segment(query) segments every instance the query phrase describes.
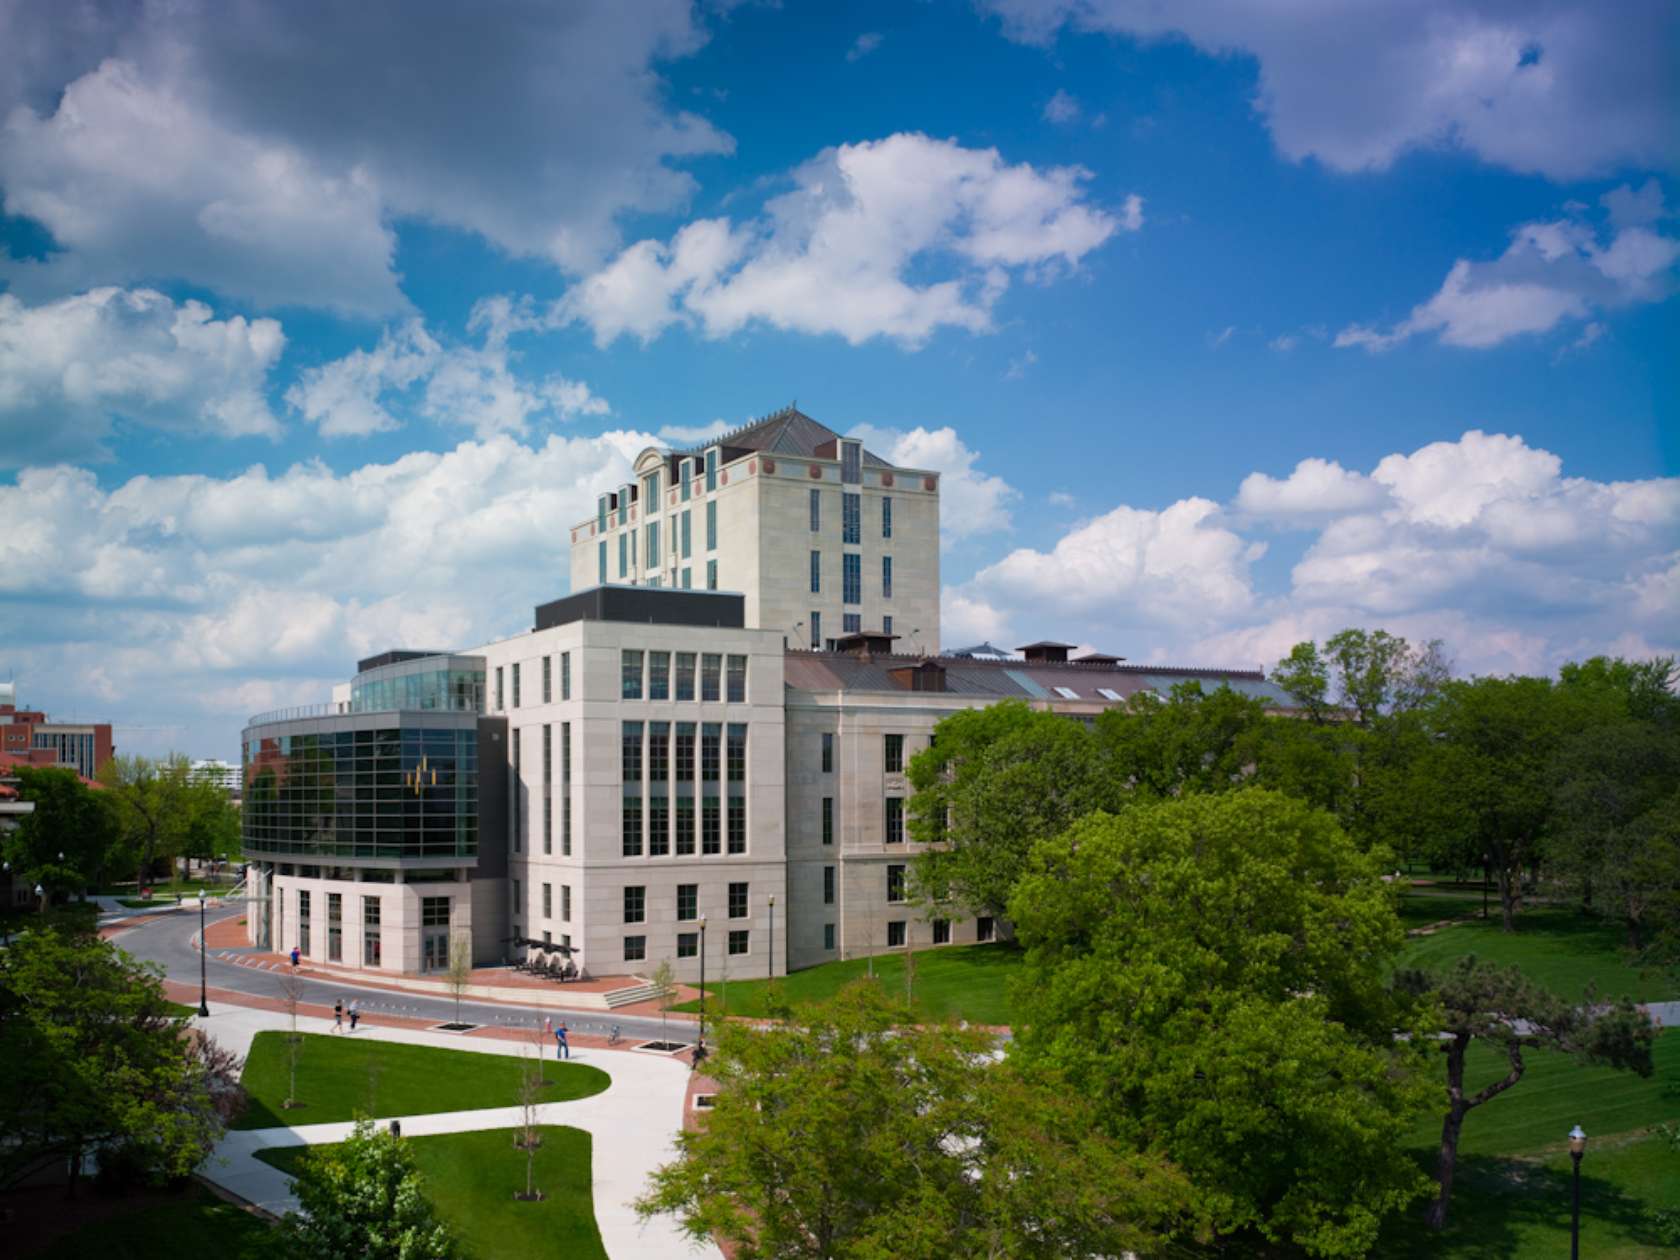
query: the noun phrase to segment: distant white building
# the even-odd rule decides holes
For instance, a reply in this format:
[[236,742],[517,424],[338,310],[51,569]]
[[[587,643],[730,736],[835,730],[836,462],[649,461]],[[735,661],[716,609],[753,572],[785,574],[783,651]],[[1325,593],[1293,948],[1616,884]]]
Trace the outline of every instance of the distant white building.
[[242,770],[240,766],[220,759],[202,759],[191,762],[189,769],[189,782],[210,782],[228,792],[231,797],[240,795],[242,787]]

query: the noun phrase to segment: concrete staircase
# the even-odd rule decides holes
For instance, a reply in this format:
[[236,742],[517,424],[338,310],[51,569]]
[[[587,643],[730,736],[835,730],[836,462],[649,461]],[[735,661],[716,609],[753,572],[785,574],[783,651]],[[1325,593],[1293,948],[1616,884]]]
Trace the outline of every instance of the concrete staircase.
[[645,983],[640,985],[630,986],[610,991],[603,996],[608,1008],[613,1009],[638,1002],[655,999],[658,993],[657,986]]

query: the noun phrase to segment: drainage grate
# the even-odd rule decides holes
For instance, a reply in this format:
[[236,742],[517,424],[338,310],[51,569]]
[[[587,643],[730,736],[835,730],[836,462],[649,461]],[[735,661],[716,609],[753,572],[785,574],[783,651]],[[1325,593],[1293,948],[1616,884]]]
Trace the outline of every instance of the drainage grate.
[[688,1043],[683,1043],[661,1040],[654,1040],[640,1044],[634,1048],[638,1050],[664,1054],[669,1054],[688,1049]]
[[432,1026],[430,1030],[458,1034],[464,1034],[480,1027],[478,1024],[461,1022],[447,1022]]

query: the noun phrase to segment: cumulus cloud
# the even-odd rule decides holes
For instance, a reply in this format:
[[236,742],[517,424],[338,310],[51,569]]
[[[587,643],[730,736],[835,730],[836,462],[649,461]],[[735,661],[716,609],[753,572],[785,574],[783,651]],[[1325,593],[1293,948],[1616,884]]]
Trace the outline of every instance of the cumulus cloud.
[[967,447],[953,428],[947,426],[931,430],[920,426],[907,431],[863,425],[853,428],[849,436],[858,437],[873,451],[897,466],[939,472],[941,542],[944,547],[977,535],[1008,530],[1012,525],[1010,510],[1020,493],[1000,477],[977,470],[978,453]]
[[1256,520],[1288,525],[1321,521],[1329,517],[1380,506],[1388,497],[1385,488],[1361,474],[1344,469],[1339,463],[1314,457],[1302,460],[1288,477],[1280,480],[1261,472],[1249,474],[1240,485],[1233,507],[1242,515]]
[[533,419],[546,415],[562,420],[609,413],[610,407],[585,384],[556,374],[531,380],[514,370],[518,354],[507,345],[510,334],[536,325],[527,308],[496,297],[477,304],[469,320],[469,329],[482,335],[481,346],[443,345],[417,320],[384,331],[373,350],[356,350],[341,358],[304,370],[285,396],[289,405],[328,437],[360,436],[401,426],[391,407],[400,399],[403,409],[440,423],[465,425],[481,437],[500,432],[523,434]]
[[865,32],[858,36],[846,54],[846,61],[855,62],[875,51],[881,44],[883,40],[882,35],[876,32]]
[[[82,6],[70,21],[57,5],[10,11],[0,22],[10,47],[30,50],[0,71],[0,178],[6,212],[39,220],[62,248],[43,259],[3,260],[0,275],[24,296],[55,295],[115,279],[173,276],[264,306],[305,305],[385,317],[407,309],[394,268],[394,222],[409,217],[472,232],[512,255],[546,259],[571,274],[590,270],[619,246],[619,215],[680,209],[695,185],[676,162],[732,150],[731,140],[698,116],[668,107],[656,64],[693,53],[706,38],[685,0],[555,6],[529,0],[493,5],[464,26],[455,5],[384,0],[348,6],[313,0],[277,7],[238,0],[143,0],[134,6]],[[368,66],[403,67],[404,73],[381,74],[372,89]]]
[[1041,114],[1045,120],[1055,124],[1071,124],[1080,118],[1082,111],[1078,100],[1064,89],[1058,89],[1045,105]]
[[197,300],[178,303],[153,290],[106,287],[31,307],[11,293],[0,297],[0,467],[59,458],[99,458],[115,420],[178,433],[225,437],[278,436],[281,428],[265,400],[266,379],[286,344],[281,325],[273,319],[215,318],[210,308]]
[[1150,0],[981,0],[1017,39],[1048,44],[1063,27],[1150,40],[1183,39],[1210,56],[1247,55],[1259,62],[1256,104],[1280,150],[1294,161],[1312,157],[1339,171],[1381,170],[1415,149],[1458,148],[1496,165],[1566,181],[1625,169],[1670,167],[1678,156],[1673,119],[1680,114],[1680,84],[1670,64],[1680,19],[1668,0],[1631,0],[1611,5],[1584,0],[1542,0],[1518,5],[1499,0],[1388,0],[1351,4],[1328,0],[1209,0],[1204,4],[1162,5]]
[[1680,240],[1658,233],[1644,223],[1629,223],[1626,216],[1644,211],[1643,199],[1617,211],[1623,222],[1605,237],[1578,219],[1524,224],[1514,232],[1512,242],[1500,258],[1487,264],[1458,259],[1434,297],[1414,308],[1407,318],[1385,331],[1367,325],[1351,325],[1337,334],[1334,345],[1384,351],[1416,335],[1435,334],[1443,344],[1484,349],[1525,334],[1545,334],[1563,322],[1587,320],[1594,312],[1666,298],[1674,291],[1674,265],[1680,257]]
[[943,326],[988,331],[992,307],[1017,273],[1039,280],[1073,268],[1119,230],[1135,230],[1142,225],[1142,198],[1130,196],[1118,216],[1088,204],[1081,188],[1089,173],[1078,167],[1037,169],[1028,164],[1008,165],[995,149],[973,149],[918,134],[901,133],[882,140],[833,147],[791,172],[792,189],[768,201],[760,218],[739,224],[720,218],[691,222],[668,242],[638,241],[571,290],[554,309],[556,321],[587,323],[602,346],[628,333],[648,342],[672,324],[684,323],[714,339],[756,324],[814,334],[836,334],[855,344],[883,335],[913,348]]

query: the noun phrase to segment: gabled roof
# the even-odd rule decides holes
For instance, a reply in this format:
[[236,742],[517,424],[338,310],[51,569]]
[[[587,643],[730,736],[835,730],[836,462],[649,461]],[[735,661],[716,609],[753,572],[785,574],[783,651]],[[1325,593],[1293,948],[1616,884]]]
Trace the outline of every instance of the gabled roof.
[[[802,457],[837,458],[838,433],[789,405],[764,417],[688,450],[673,451],[673,457],[696,456],[711,446],[723,447],[725,462],[746,452],[761,451]],[[890,469],[896,467],[867,449],[863,450],[863,463],[870,466]]]

